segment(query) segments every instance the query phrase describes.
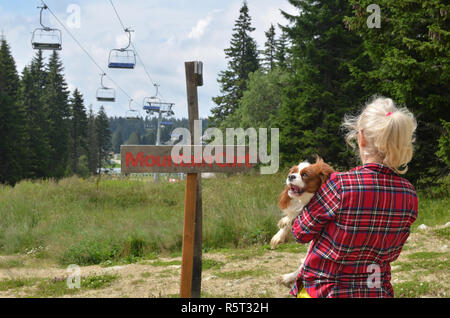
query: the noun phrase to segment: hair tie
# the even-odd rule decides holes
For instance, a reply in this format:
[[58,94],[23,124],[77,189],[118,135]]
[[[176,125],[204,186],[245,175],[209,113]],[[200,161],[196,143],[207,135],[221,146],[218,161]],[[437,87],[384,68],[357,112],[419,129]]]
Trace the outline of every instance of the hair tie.
[[388,112],[386,115],[386,117],[388,117],[392,115],[393,113],[392,112]]

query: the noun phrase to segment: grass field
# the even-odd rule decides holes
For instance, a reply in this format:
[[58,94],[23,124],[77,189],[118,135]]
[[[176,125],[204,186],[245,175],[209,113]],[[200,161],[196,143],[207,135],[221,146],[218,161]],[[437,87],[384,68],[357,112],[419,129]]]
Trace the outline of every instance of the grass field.
[[[0,250],[2,254],[29,253],[56,259],[62,264],[71,264],[90,265],[117,258],[134,257],[165,251],[173,252],[181,250],[184,206],[184,184],[154,183],[150,181],[105,179],[98,184],[93,180],[70,178],[57,183],[50,181],[36,182],[22,182],[13,188],[0,187]],[[204,246],[206,250],[218,248],[247,246],[254,244],[267,242],[275,232],[279,211],[276,205],[276,199],[282,186],[282,179],[276,176],[258,177],[247,176],[205,180],[203,186],[204,220]]]
[[[13,279],[1,274],[6,271],[27,271],[31,268],[45,267],[52,268],[57,272],[69,264],[100,268],[119,266],[146,266],[144,262],[151,262],[151,267],[160,269],[163,277],[178,277],[179,257],[181,252],[184,190],[184,183],[170,184],[163,182],[156,184],[148,180],[114,179],[103,179],[97,184],[95,180],[71,178],[60,181],[22,182],[14,188],[0,186],[0,256],[0,293],[31,289],[25,296],[49,297],[67,295],[59,279],[47,279],[31,274]],[[205,272],[211,271],[213,279],[228,281],[238,281],[250,277],[249,281],[269,274],[271,263],[287,256],[294,265],[299,259],[292,255],[306,252],[305,248],[296,244],[288,244],[278,252],[270,251],[267,245],[275,231],[280,212],[276,204],[277,197],[283,186],[284,174],[267,176],[244,176],[222,177],[203,181],[204,253],[212,256],[205,261]],[[449,238],[449,228],[441,226],[450,221],[448,193],[430,197],[419,192],[420,202],[419,217],[413,227],[412,243],[405,247],[404,257],[393,271],[401,276],[410,277],[397,282],[398,296],[413,297],[432,295],[441,297],[450,294],[447,284],[442,285],[442,277],[435,281],[427,276],[449,270],[449,255],[447,247]],[[124,277],[101,272],[84,277],[87,281],[81,288],[86,292],[74,295],[97,296],[96,292],[120,282]],[[238,262],[248,257],[264,257],[264,266],[244,267],[238,270],[229,267],[230,256]],[[144,275],[130,280],[138,285],[154,278],[150,273],[148,278]],[[430,227],[429,236],[416,229],[421,223]],[[266,296],[280,296],[281,291],[269,291]],[[212,290],[207,296],[228,296]]]

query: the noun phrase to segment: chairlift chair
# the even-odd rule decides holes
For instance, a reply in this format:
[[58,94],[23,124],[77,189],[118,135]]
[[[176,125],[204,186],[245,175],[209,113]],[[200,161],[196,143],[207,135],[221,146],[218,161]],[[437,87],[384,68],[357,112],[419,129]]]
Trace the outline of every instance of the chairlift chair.
[[169,121],[162,121],[161,124],[161,126],[165,126],[164,127],[168,126],[172,126],[173,124],[173,122]]
[[141,118],[140,114],[138,110],[134,109],[131,106],[131,102],[132,104],[133,100],[130,100],[129,103],[129,109],[126,113],[126,119],[129,120],[140,120]]
[[136,56],[134,51],[132,50],[118,49],[113,49],[110,53],[109,58],[109,62],[108,66],[109,68],[118,69],[134,69],[136,64]]
[[42,7],[37,7],[41,9],[40,14],[40,23],[43,28],[38,28],[33,31],[32,37],[31,41],[33,49],[50,50],[62,50],[62,34],[60,30],[44,26],[42,22],[42,11],[49,8],[45,5]]
[[143,109],[149,113],[151,115],[152,115],[156,112],[157,113],[159,113],[161,108],[160,105],[160,100],[155,96],[151,97],[148,97],[144,98],[143,103]]
[[150,124],[147,120],[148,120],[147,118],[145,122],[144,125],[144,129],[149,132],[153,130],[153,128],[151,124],[151,122]]
[[167,116],[174,116],[175,114],[173,110],[172,109],[174,105],[175,104],[171,104],[169,103],[167,107],[167,112],[166,110]]
[[129,38],[129,42],[127,47],[119,49],[112,49],[109,56],[108,67],[115,69],[134,69],[136,64],[136,54],[134,50],[128,49],[131,45],[131,34],[132,30],[126,29],[125,30],[128,34]]
[[104,73],[102,74],[101,75],[101,87],[97,89],[97,93],[96,95],[97,101],[108,102],[115,102],[116,98],[116,94],[115,89],[111,88],[105,87],[103,83],[103,77],[107,75]]
[[155,112],[159,113],[160,109],[160,107],[159,106],[147,105],[142,108],[151,114],[153,114]]

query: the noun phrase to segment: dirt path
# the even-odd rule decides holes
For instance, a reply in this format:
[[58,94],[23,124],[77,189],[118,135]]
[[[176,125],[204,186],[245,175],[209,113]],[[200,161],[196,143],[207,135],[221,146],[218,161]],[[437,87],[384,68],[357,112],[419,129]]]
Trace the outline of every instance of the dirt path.
[[[70,293],[65,291],[66,269],[25,256],[0,256],[0,297],[159,297],[177,297],[179,290],[181,263],[181,257],[146,260],[133,264],[108,267],[96,266],[81,267],[82,279],[96,277],[94,288],[87,287]],[[278,283],[279,275],[296,270],[299,262],[305,255],[305,248],[293,243],[286,245],[277,251],[272,251],[265,247],[257,247],[240,250],[228,250],[211,253],[204,253],[204,265],[202,285],[202,297],[270,297],[279,298],[287,297],[290,289]],[[448,233],[447,228],[442,227],[415,232],[411,235],[399,259],[393,265],[392,281],[398,297],[450,297],[450,276],[448,272],[450,256]],[[109,277],[110,281],[103,281],[104,277]],[[59,282],[59,288],[54,287]]]

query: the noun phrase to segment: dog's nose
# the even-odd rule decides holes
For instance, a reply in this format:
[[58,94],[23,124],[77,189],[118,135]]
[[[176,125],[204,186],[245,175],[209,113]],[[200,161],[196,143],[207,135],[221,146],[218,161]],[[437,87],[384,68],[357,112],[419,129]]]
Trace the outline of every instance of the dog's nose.
[[290,180],[288,181],[292,181],[296,179],[296,176],[294,175],[289,175],[288,179]]

